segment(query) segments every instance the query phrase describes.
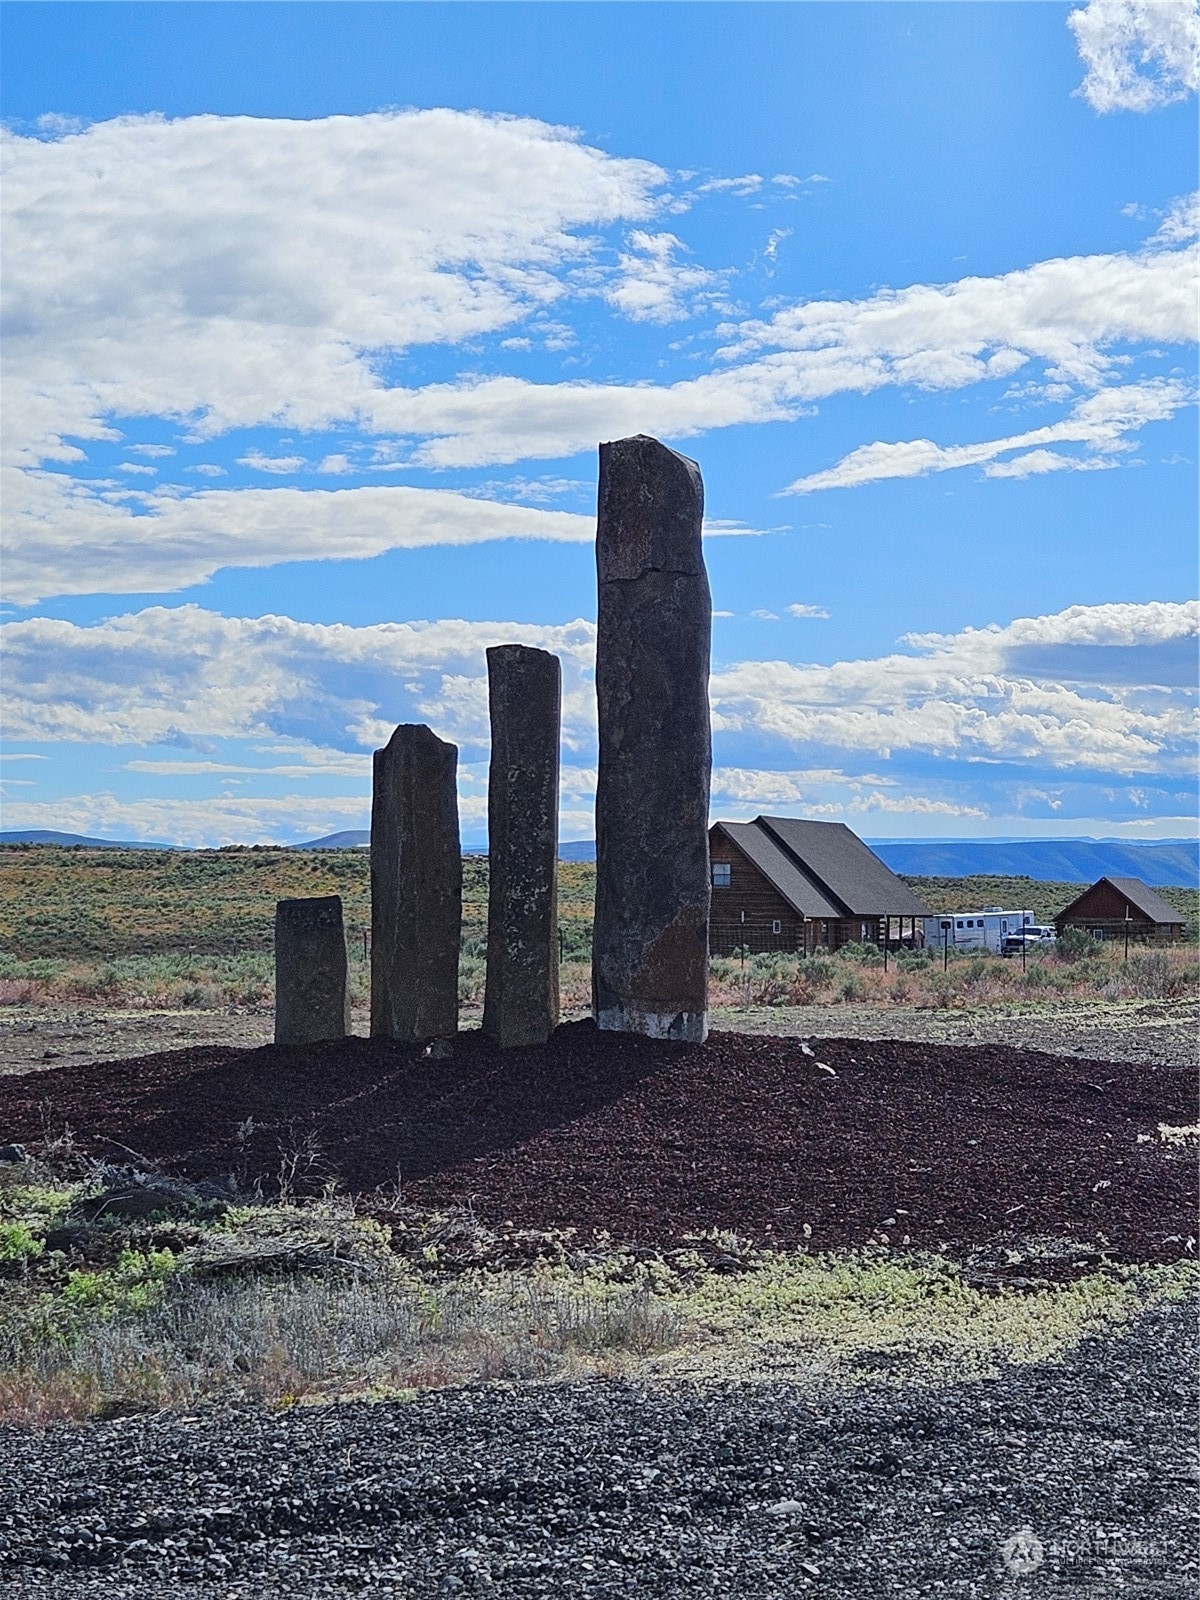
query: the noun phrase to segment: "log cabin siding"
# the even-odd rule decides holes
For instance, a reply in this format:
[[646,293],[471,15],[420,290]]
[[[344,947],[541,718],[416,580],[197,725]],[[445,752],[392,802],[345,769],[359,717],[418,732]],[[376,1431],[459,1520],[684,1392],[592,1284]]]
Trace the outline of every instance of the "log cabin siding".
[[[713,954],[728,955],[743,945],[752,952],[773,951],[796,951],[801,947],[802,923],[796,912],[726,836],[710,836],[710,865],[728,864],[731,869],[729,886],[712,888],[709,931],[710,950]],[[776,922],[780,924],[778,933],[773,929]]]
[[1182,918],[1168,922],[1154,920],[1115,884],[1102,877],[1054,919],[1059,935],[1068,927],[1080,928],[1102,939],[1123,939],[1127,934],[1133,940],[1170,943],[1183,939],[1184,923]]

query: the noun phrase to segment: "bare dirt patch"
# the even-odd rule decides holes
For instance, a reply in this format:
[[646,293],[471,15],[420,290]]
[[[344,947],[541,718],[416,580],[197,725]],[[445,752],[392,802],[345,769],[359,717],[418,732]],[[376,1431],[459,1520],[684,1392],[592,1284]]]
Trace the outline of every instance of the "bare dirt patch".
[[1063,1057],[1007,1046],[826,1039],[819,1052],[835,1076],[818,1072],[795,1039],[718,1032],[696,1049],[596,1031],[589,1022],[562,1026],[545,1048],[500,1053],[477,1032],[462,1035],[454,1059],[435,1062],[419,1052],[363,1038],[304,1049],[205,1047],[0,1078],[0,1128],[8,1139],[33,1140],[68,1124],[79,1148],[103,1158],[125,1151],[192,1177],[229,1172],[270,1185],[288,1160],[316,1186],[329,1178],[372,1200],[382,1218],[397,1187],[407,1205],[471,1204],[488,1221],[538,1228],[571,1228],[660,1245],[714,1227],[766,1242],[823,1249],[876,1242],[931,1249],[1043,1237],[1072,1241],[1061,1262],[1066,1272],[1101,1260],[1164,1261],[1185,1255],[1197,1208],[1194,1152],[1162,1142],[1157,1126],[1195,1123],[1193,1074],[1176,1067]]

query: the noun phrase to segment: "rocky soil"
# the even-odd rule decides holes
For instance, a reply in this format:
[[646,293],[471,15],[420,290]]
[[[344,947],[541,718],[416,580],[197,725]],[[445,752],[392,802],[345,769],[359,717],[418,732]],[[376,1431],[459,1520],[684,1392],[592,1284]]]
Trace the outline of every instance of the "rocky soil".
[[1194,1306],[1156,1306],[1118,1335],[1084,1341],[1064,1363],[1007,1369],[998,1379],[939,1388],[874,1382],[841,1389],[796,1386],[661,1386],[609,1382],[521,1388],[498,1386],[426,1395],[416,1400],[270,1413],[260,1409],[144,1417],[31,1433],[0,1429],[0,1594],[19,1600],[273,1600],[278,1597],[386,1599],[479,1595],[647,1600],[720,1595],[785,1600],[807,1593],[856,1600],[917,1596],[1193,1596],[1197,1585]]
[[823,1039],[817,1051],[796,1039],[714,1032],[705,1046],[687,1047],[600,1031],[583,1022],[561,1026],[545,1048],[500,1052],[477,1031],[461,1035],[451,1060],[361,1037],[307,1048],[204,1047],[0,1078],[0,1131],[5,1139],[34,1143],[69,1127],[76,1149],[99,1158],[139,1161],[198,1178],[233,1173],[240,1184],[303,1181],[316,1191],[329,1179],[359,1195],[386,1221],[388,1195],[423,1208],[467,1202],[487,1223],[608,1233],[618,1240],[664,1245],[708,1229],[732,1230],[755,1241],[825,1248],[879,1242],[938,1249],[1010,1241],[1020,1255],[1031,1237],[1069,1240],[1063,1267],[1089,1266],[1104,1256],[1138,1262],[1179,1259],[1195,1248],[1196,1172],[1193,1150],[1160,1138],[1159,1124],[1180,1128],[1196,1121],[1194,1074],[1181,1068],[1061,1057],[1007,1046]]

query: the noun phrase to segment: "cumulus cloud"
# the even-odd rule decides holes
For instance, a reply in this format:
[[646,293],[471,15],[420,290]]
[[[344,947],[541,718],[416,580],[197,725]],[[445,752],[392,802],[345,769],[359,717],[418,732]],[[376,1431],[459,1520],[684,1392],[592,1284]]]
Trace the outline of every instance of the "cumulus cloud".
[[98,419],[112,413],[185,418],[201,435],[268,421],[307,430],[366,415],[381,384],[373,358],[377,353],[498,333],[565,294],[564,269],[588,262],[597,248],[592,230],[651,219],[660,207],[667,175],[650,162],[613,157],[582,144],[571,132],[526,119],[433,109],[305,121],[240,117],[124,117],[51,139],[4,134],[6,389],[22,435],[9,441],[24,461],[61,458],[66,436],[97,437]]
[[[593,625],[580,621],[559,627],[453,621],[351,627],[300,623],[285,617],[231,619],[191,606],[145,610],[85,627],[44,617],[4,625],[7,732],[13,740],[135,745],[220,739],[278,739],[327,750],[336,761],[384,742],[396,722],[420,720],[465,746],[484,748],[488,737],[486,646],[512,640],[554,651],[564,660],[564,742],[585,774],[594,758]],[[902,654],[822,665],[747,660],[714,672],[710,688],[717,741],[746,738],[790,752],[839,751],[860,761],[918,752],[949,762],[989,762],[1126,774],[1191,771],[1196,730],[1194,672],[1200,605],[1160,602],[1082,607],[986,628],[906,636]],[[864,794],[880,785],[863,777]]]
[[826,619],[830,618],[830,612],[823,606],[805,603],[793,603],[786,607],[787,613],[795,618],[804,619]]
[[11,739],[147,746],[171,740],[181,731],[191,740],[280,736],[340,751],[374,748],[402,721],[429,721],[444,738],[486,744],[488,734],[486,647],[514,641],[553,651],[564,661],[564,740],[568,747],[589,741],[594,723],[594,696],[589,679],[594,649],[594,625],[580,621],[563,626],[447,621],[355,627],[301,623],[287,617],[227,618],[194,606],[154,607],[85,627],[44,617],[4,625],[6,728]]
[[1124,110],[1147,112],[1183,99],[1195,92],[1200,81],[1200,13],[1195,0],[1090,0],[1085,7],[1071,12],[1067,18],[1087,73],[1078,92],[1100,113]]
[[[1131,447],[1127,436],[1151,422],[1168,419],[1194,398],[1187,386],[1175,379],[1156,379],[1141,383],[1108,387],[1078,402],[1065,420],[1008,437],[962,446],[940,446],[927,439],[874,443],[858,447],[833,467],[796,479],[784,492],[798,494],[981,465],[989,477],[1017,477],[1057,470],[1090,470],[1114,464],[1112,457]],[[1078,458],[1031,447],[1067,442],[1081,444],[1092,454]],[[995,458],[1018,451],[1029,451],[1014,462],[1002,463]]]
[[1196,729],[1194,665],[1200,606],[1165,602],[1068,608],[1065,612],[952,634],[909,635],[902,641],[913,653],[821,666],[764,661],[744,662],[714,673],[711,686],[714,727],[724,734],[753,734],[792,748],[821,747],[877,757],[920,750],[946,761],[1034,763],[1055,768],[1121,772],[1192,770]]
[[[820,397],[896,384],[949,389],[988,380],[1038,360],[1052,374],[1095,385],[1108,379],[1117,344],[1194,338],[1194,258],[1165,239],[1144,252],[1052,260],[997,277],[884,291],[860,300],[807,302],[725,328],[720,368],[672,384],[532,383],[509,376],[459,376],[413,388],[396,381],[396,359],[411,347],[534,335],[561,349],[572,333],[546,314],[575,295],[604,296],[619,314],[659,321],[711,300],[719,273],[683,257],[676,236],[652,228],[668,199],[666,173],[647,161],[612,157],[542,123],[441,110],[293,122],[244,118],[124,118],[53,139],[4,136],[6,446],[18,466],[82,459],[78,442],[115,437],[111,419],[133,415],[177,419],[196,441],[236,428],[269,425],[313,432],[349,423],[382,438],[411,440],[404,453],[416,466],[453,468],[566,456],[638,430],[680,440],[712,428],[794,419]],[[614,232],[627,238],[615,260],[608,240]]]

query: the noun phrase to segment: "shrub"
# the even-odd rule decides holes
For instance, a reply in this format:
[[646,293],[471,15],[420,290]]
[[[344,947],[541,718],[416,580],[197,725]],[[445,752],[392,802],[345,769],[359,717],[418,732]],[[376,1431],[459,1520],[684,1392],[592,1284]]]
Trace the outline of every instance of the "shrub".
[[851,1003],[862,999],[866,991],[862,979],[857,973],[851,972],[844,975],[837,985],[835,993],[838,1000],[844,1003]]
[[1096,955],[1097,941],[1083,929],[1073,926],[1067,926],[1055,942],[1053,949],[1054,957],[1060,961],[1069,964]]
[[831,960],[815,956],[799,961],[793,975],[787,1003],[794,1005],[806,1005],[814,1003],[820,995],[834,981],[835,967]]
[[838,959],[852,961],[862,966],[872,967],[882,965],[883,957],[881,948],[876,944],[864,942],[851,942],[842,946],[837,952]]

